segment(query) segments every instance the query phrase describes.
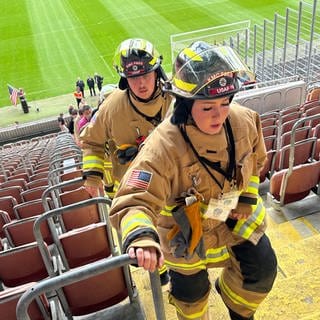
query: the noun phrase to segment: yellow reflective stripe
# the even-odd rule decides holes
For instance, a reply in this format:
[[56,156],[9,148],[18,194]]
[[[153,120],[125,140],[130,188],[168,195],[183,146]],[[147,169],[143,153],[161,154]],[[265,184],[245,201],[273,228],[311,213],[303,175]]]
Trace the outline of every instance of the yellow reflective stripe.
[[229,288],[224,281],[222,277],[220,277],[219,280],[219,286],[220,288],[228,298],[236,304],[245,306],[247,308],[254,311],[258,308],[259,304],[247,301],[247,300],[242,297],[238,295]]
[[114,192],[117,192],[119,188],[120,182],[117,180],[115,180],[114,183],[114,189],[113,187]]
[[187,92],[192,92],[193,89],[197,86],[196,84],[188,83],[180,79],[174,78],[173,81],[176,87]]
[[158,271],[160,275],[166,272],[167,270],[167,268],[165,264],[160,268],[159,267]]
[[244,191],[247,192],[251,193],[257,195],[258,195],[259,187],[260,180],[259,177],[255,176],[251,176],[249,182],[249,184],[246,190]]
[[104,169],[104,160],[99,157],[93,156],[85,156],[83,159],[83,169],[86,170],[94,168],[97,168],[103,171]]
[[224,247],[216,248],[211,248],[206,251],[206,263],[215,263],[223,261],[228,260],[230,257],[229,253],[225,245]]
[[206,303],[202,310],[196,313],[190,314],[185,314],[179,306],[175,304],[174,305],[178,313],[184,317],[182,318],[191,319],[199,319],[204,315],[208,308],[208,303]]
[[258,200],[258,204],[256,206],[252,206],[254,211],[253,212],[251,216],[247,219],[243,219],[238,221],[234,229],[234,232],[245,239],[249,239],[252,234],[262,223],[264,219],[266,212],[262,199],[259,196]]
[[156,229],[153,224],[151,218],[147,215],[144,213],[140,212],[133,215],[131,215],[122,219],[121,224],[122,235],[123,239],[126,238],[129,233],[138,227],[144,227],[144,226],[152,229],[156,232]]
[[112,169],[112,162],[104,162],[104,167],[107,169]]
[[230,257],[229,253],[226,247],[227,246],[223,246],[219,248],[211,248],[206,251],[206,257],[204,260],[200,260],[192,264],[188,263],[175,263],[171,261],[167,260],[165,260],[165,264],[170,268],[170,266],[175,269],[188,270],[197,269],[202,270],[206,269],[208,264],[222,262],[228,260]]
[[251,181],[249,182],[255,183],[259,185],[260,181],[260,180],[259,176],[251,176],[249,180]]
[[105,173],[105,179],[108,184],[112,184],[113,180],[113,179],[110,172],[108,171],[103,172]]
[[177,206],[173,205],[175,206],[166,206],[160,211],[160,215],[171,217],[172,215],[172,210]]
[[201,56],[191,49],[189,48],[185,48],[182,53],[186,55],[188,57],[192,59],[190,60],[197,61],[201,61],[203,60]]

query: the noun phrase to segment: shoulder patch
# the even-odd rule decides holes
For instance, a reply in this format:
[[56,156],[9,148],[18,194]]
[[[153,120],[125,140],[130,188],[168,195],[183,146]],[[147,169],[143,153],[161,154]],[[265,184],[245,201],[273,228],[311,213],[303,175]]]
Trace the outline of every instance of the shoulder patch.
[[129,186],[144,190],[147,190],[151,181],[152,175],[152,173],[147,171],[141,170],[132,170],[132,171],[126,183],[127,186]]

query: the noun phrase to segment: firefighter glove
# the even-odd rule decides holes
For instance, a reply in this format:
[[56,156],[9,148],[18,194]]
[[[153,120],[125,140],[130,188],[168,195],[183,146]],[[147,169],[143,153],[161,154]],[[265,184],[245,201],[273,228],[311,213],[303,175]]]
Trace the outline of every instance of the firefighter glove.
[[192,258],[195,251],[201,259],[205,259],[205,252],[204,247],[202,227],[200,211],[200,203],[201,202],[197,201],[192,204],[188,206],[178,206],[173,210],[172,214],[177,224],[169,231],[168,235],[168,239],[170,242],[170,246],[174,249],[173,255],[178,258],[182,257],[188,259]]
[[120,164],[124,165],[129,163],[134,159],[138,152],[138,147],[134,145],[128,144],[124,144],[120,146],[119,146],[115,152],[116,152],[116,155]]

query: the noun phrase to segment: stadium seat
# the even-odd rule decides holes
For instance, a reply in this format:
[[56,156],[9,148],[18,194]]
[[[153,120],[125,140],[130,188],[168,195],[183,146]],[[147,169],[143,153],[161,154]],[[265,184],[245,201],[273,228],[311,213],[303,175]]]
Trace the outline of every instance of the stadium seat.
[[[129,297],[131,302],[135,300],[133,292],[135,292],[130,275],[128,266],[121,268],[116,268],[98,275],[94,275],[85,280],[78,281],[71,285],[63,286],[63,297],[58,293],[62,306],[65,311],[67,316],[79,316],[89,314],[116,305],[125,299]],[[109,222],[105,221],[84,226],[80,228],[74,229],[55,237],[56,245],[61,256],[61,260],[66,270],[73,270],[80,267],[79,272],[85,272],[86,267],[97,261],[101,261],[120,254],[119,248],[116,244]],[[102,210],[106,210],[106,205],[110,204],[110,200],[103,198],[94,198],[70,205],[48,211],[37,219],[34,228],[37,241],[40,247],[44,245],[43,238],[40,227],[46,220],[60,215],[67,216],[69,211],[74,211],[81,207],[85,208],[93,205],[98,207]],[[104,212],[103,216],[108,217]],[[52,272],[52,266],[50,272]]]
[[263,183],[266,179],[267,178],[269,179],[273,172],[274,160],[276,154],[276,150],[268,150],[267,153],[267,160],[264,165],[264,166],[260,172],[260,183]]
[[[14,214],[17,219],[21,219],[30,217],[44,213],[45,211],[42,201],[42,199],[37,199],[35,200],[27,201],[20,204],[16,204],[13,208]],[[51,201],[49,197],[47,200],[46,198],[46,202],[49,203],[49,207],[52,208]]]
[[[44,264],[38,247],[36,243],[29,243],[29,244],[6,250],[0,252],[0,279],[6,287],[4,291],[0,292],[0,311],[1,319],[12,320],[16,320],[16,306],[19,299],[25,291],[37,282],[48,277],[48,274]],[[51,319],[50,313],[49,304],[45,296],[43,295],[33,304],[31,304],[28,310],[32,320],[36,319],[38,320]],[[45,250],[47,250],[45,245]]]
[[42,198],[42,195],[44,191],[48,188],[48,185],[43,185],[45,186],[40,186],[35,188],[29,189],[22,192],[21,191],[21,196],[24,202],[40,199]]
[[275,171],[279,171],[285,169],[289,167],[290,153],[290,149],[293,155],[293,166],[306,163],[313,159],[315,150],[316,142],[316,138],[312,137],[307,139],[296,142],[291,149],[291,145],[287,145],[283,147],[278,150],[275,157],[274,168]]
[[[28,218],[16,220],[6,223],[3,227],[3,231],[6,238],[10,246],[11,247],[15,247],[30,243],[35,242],[35,238],[33,233],[33,229],[34,223],[38,216],[34,216]],[[53,242],[51,234],[49,227],[47,223],[43,223],[41,226],[41,231],[43,235],[45,243],[50,246]]]
[[278,127],[277,125],[273,125],[271,126],[263,127],[262,129],[263,137],[276,136],[278,131]]
[[[313,129],[309,126],[305,126],[301,128],[297,128],[295,131],[295,142],[297,142],[308,138],[311,137],[311,129]],[[293,133],[290,131],[281,135],[280,142],[280,148],[290,144],[291,135],[292,137]]]
[[15,179],[9,180],[0,184],[0,189],[7,187],[15,186],[19,186],[24,190],[28,189],[27,188],[27,185],[25,180],[21,178],[19,179]]
[[30,176],[29,180],[32,181],[34,181],[40,179],[48,178],[48,172],[50,171],[43,171],[45,172],[41,172]]
[[13,196],[2,196],[4,197],[0,197],[0,208],[4,211],[6,211],[9,215],[11,219],[15,219],[17,218],[15,215],[14,210],[14,206],[18,204],[16,200]]
[[[270,180],[270,193],[272,197],[283,205],[300,200],[306,197],[310,192],[313,188],[319,184],[320,178],[320,161],[294,166],[291,175],[288,177],[285,176],[288,174],[288,169],[282,170],[273,174]],[[283,181],[286,179],[286,182]]]
[[288,114],[290,114],[294,112],[301,112],[300,106],[298,105],[294,106],[290,106],[279,110],[279,116],[282,117]]
[[276,150],[277,148],[277,136],[275,135],[271,135],[273,136],[268,136],[264,137],[264,141],[265,145],[267,151],[272,150]]
[[316,107],[320,105],[320,101],[318,100],[313,100],[315,101],[310,101],[305,103],[301,105],[300,109],[302,112],[306,112],[309,109]]
[[3,229],[3,226],[8,223],[11,222],[11,219],[9,215],[6,211],[0,210],[0,238],[4,238],[6,237]]
[[[102,221],[99,215],[99,211],[97,205],[93,204],[85,208],[81,207],[69,211],[68,214],[62,216],[61,223],[61,227],[64,232],[77,228]],[[91,197],[84,187],[80,187],[80,188],[65,192],[58,195],[59,199],[60,207],[66,206],[77,203],[81,201],[89,200]],[[51,190],[62,189],[63,183],[61,184],[50,188]],[[68,183],[72,183],[73,180],[65,182]]]
[[27,189],[31,189],[42,186],[48,186],[48,178],[41,178],[43,179],[39,179],[32,181],[28,182],[26,185]]
[[[17,320],[16,313],[16,307],[19,300],[23,293],[24,293],[31,287],[37,283],[32,282],[23,285],[12,288],[7,289],[1,292],[0,293],[0,313],[1,319],[10,320]],[[41,295],[38,299],[33,301],[28,307],[27,311],[29,316],[31,320],[50,320],[53,318],[50,316],[49,303],[45,295]]]
[[29,175],[27,173],[23,172],[24,173],[18,173],[20,174],[14,173],[11,174],[13,175],[8,176],[8,180],[17,179],[21,179],[19,178],[26,180],[24,181],[29,182]]
[[[14,287],[31,282],[38,281],[47,277],[48,274],[41,256],[37,243],[33,242],[25,245],[13,248],[0,252],[0,279],[6,287]],[[49,257],[49,251],[48,254]]]
[[21,194],[23,191],[23,189],[19,186],[10,186],[12,187],[1,188],[0,191],[0,198],[3,197],[7,196],[11,196],[15,198],[18,204],[19,203],[23,202],[21,195]]
[[[290,120],[281,124],[280,129],[281,127],[281,135],[282,135],[287,132],[291,131],[293,128],[293,127],[297,121],[299,119],[292,119],[294,120]],[[299,127],[303,127],[304,125],[305,124],[301,123],[300,122]]]
[[282,124],[287,122],[289,121],[296,120],[300,118],[302,113],[299,111],[292,111],[294,112],[284,114],[280,116],[276,124],[282,125]]

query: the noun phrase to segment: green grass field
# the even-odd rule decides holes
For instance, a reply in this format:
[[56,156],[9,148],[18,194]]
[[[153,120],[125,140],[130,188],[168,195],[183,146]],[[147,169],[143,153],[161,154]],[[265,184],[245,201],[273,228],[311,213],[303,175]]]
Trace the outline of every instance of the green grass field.
[[[10,106],[7,83],[19,88],[24,87],[28,101],[46,111],[39,114],[32,113],[23,117],[22,111],[18,107],[0,115],[0,127],[12,124],[16,116],[29,122],[34,114],[35,118],[59,113],[58,108],[50,108],[50,100],[41,99],[63,95],[62,103],[75,103],[72,94],[78,76],[84,79],[96,72],[101,73],[105,79],[104,83],[117,83],[118,77],[112,67],[112,60],[115,49],[122,40],[131,37],[141,37],[152,41],[164,57],[164,67],[167,72],[171,71],[170,35],[185,32],[222,25],[239,21],[250,20],[252,24],[262,24],[265,18],[272,20],[275,12],[284,15],[286,7],[296,8],[299,1],[263,0],[210,0],[144,0],[13,0],[1,0],[0,37],[0,107]],[[45,101],[49,101],[47,106]]]

